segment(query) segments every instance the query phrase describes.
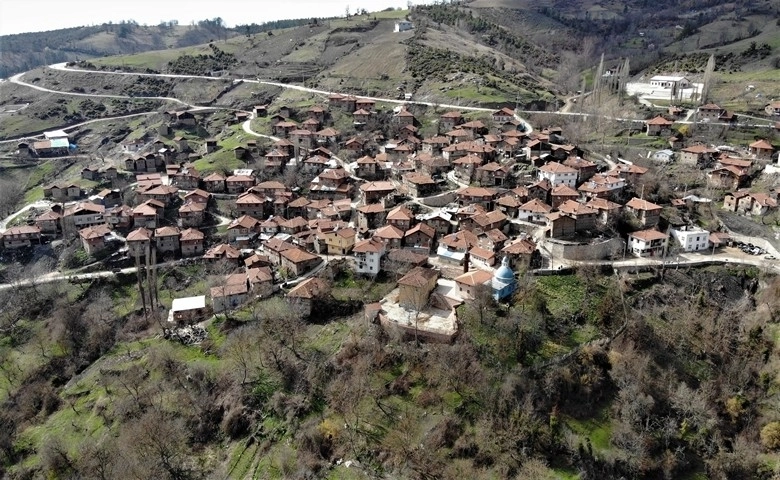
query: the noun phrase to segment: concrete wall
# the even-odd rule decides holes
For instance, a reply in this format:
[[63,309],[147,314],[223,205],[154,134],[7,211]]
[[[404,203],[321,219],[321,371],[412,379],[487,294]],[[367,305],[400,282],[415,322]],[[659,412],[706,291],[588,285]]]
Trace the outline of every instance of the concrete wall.
[[544,245],[552,254],[555,259],[582,260],[596,260],[607,259],[624,253],[625,243],[621,238],[614,238],[598,243],[568,242],[556,239],[545,238]]

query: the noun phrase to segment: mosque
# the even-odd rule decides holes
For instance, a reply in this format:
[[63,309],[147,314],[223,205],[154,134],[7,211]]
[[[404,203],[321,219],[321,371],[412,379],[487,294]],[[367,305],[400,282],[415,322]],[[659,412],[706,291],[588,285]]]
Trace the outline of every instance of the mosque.
[[493,293],[494,300],[500,301],[506,299],[514,293],[517,287],[517,281],[514,273],[509,266],[508,258],[505,256],[502,260],[501,266],[495,271],[491,280],[491,286]]

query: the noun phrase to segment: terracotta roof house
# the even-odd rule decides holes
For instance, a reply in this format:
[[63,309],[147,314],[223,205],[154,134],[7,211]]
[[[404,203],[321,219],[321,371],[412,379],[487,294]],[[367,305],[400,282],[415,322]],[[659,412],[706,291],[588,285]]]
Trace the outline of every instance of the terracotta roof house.
[[398,297],[398,302],[402,307],[418,310],[422,309],[427,303],[431,292],[435,289],[437,280],[439,276],[439,272],[435,270],[422,267],[415,267],[400,279],[398,281],[399,294]]
[[491,115],[494,122],[499,123],[505,123],[514,120],[514,111],[509,108],[505,107],[491,113]]
[[180,232],[177,227],[169,226],[166,226],[155,229],[154,236],[155,246],[160,253],[172,253],[177,252],[180,248]]
[[323,261],[320,257],[298,247],[294,247],[281,252],[281,263],[280,267],[284,269],[293,277],[298,277],[310,271]]
[[311,199],[318,199],[327,198],[332,200],[348,198],[352,195],[353,188],[349,181],[349,173],[341,167],[334,169],[326,169],[321,173],[311,182],[309,187]]
[[402,107],[398,112],[393,115],[391,122],[397,124],[401,126],[410,125],[414,125],[416,119],[413,114],[406,109],[407,108]]
[[92,255],[105,248],[105,243],[106,237],[112,233],[111,228],[107,225],[95,225],[97,226],[88,227],[80,230],[79,235],[81,239],[82,245],[87,254]]
[[606,224],[618,215],[622,209],[622,205],[608,200],[604,198],[594,198],[586,203],[585,205],[597,211],[596,221],[602,224]]
[[390,250],[402,247],[402,242],[405,231],[393,225],[389,224],[380,228],[375,231],[373,237],[385,244],[386,250]]
[[476,177],[480,184],[484,186],[503,186],[509,177],[511,171],[509,167],[500,164],[496,162],[490,162],[486,164],[479,166],[476,171]]
[[572,188],[576,187],[578,174],[578,170],[567,166],[557,162],[549,162],[541,167],[538,172],[538,180],[548,180],[553,186],[561,183]]
[[4,232],[0,234],[0,239],[4,248],[9,249],[13,249],[25,247],[29,247],[34,243],[40,243],[41,235],[41,231],[39,227],[34,225],[23,225],[9,228]]
[[510,218],[516,218],[520,207],[524,202],[519,199],[515,196],[510,194],[511,195],[505,195],[499,198],[496,202],[496,207],[503,212]]
[[163,203],[165,205],[170,205],[176,200],[178,200],[178,187],[166,185],[161,185],[140,193],[139,196],[145,200],[156,200]]
[[203,203],[187,202],[178,209],[179,221],[178,219],[178,224],[183,227],[194,227],[201,226],[205,220],[206,204]]
[[669,134],[671,131],[671,127],[675,122],[668,120],[663,117],[659,115],[650,120],[645,121],[646,133],[648,135],[658,136],[664,134]]
[[462,114],[458,111],[449,111],[444,113],[439,116],[439,123],[441,130],[446,131],[452,130],[463,121]]
[[143,227],[152,229],[157,228],[158,223],[162,217],[163,213],[163,209],[159,202],[153,200],[149,200],[139,205],[132,210],[133,224],[138,227]]
[[235,273],[227,276],[222,284],[210,288],[210,296],[212,300],[213,310],[216,313],[222,312],[236,308],[246,301],[249,293],[249,286],[245,273]]
[[748,194],[737,200],[737,212],[748,215],[764,215],[777,208],[777,200],[764,193],[748,193]]
[[597,174],[587,181],[581,184],[577,190],[585,199],[604,198],[614,198],[623,190],[626,185],[626,180],[619,176],[613,176]]
[[377,181],[375,182],[368,182],[360,185],[359,189],[361,194],[361,201],[365,204],[369,204],[381,202],[389,195],[395,192],[395,185],[389,181]]
[[628,250],[635,256],[641,257],[650,256],[661,256],[664,252],[668,238],[667,234],[654,230],[641,230],[643,231],[634,232],[628,235]]
[[281,253],[286,250],[296,246],[278,237],[273,237],[264,241],[262,246],[264,252],[269,258],[273,264],[277,266],[281,264]]
[[249,189],[255,185],[255,177],[248,175],[231,175],[225,179],[226,188],[228,193],[235,194],[242,193]]
[[345,255],[350,254],[356,242],[356,236],[357,232],[354,228],[348,227],[337,227],[330,229],[319,229],[317,233],[319,253],[325,253],[333,255]]
[[735,166],[728,165],[718,168],[716,168],[709,172],[707,174],[709,184],[716,187],[734,190],[738,189],[746,183],[748,179],[747,173]]
[[572,200],[568,200],[559,206],[559,210],[562,214],[567,215],[575,219],[575,228],[577,231],[588,230],[592,230],[595,226],[598,212],[590,207],[581,203]]
[[469,251],[469,258],[471,262],[475,262],[484,266],[488,267],[492,267],[496,262],[496,256],[494,251],[477,246],[473,246]]
[[540,255],[534,242],[527,238],[521,238],[505,246],[499,253],[509,260],[509,265],[516,268],[522,265],[527,267],[531,266],[535,263],[534,260],[540,260]]
[[717,105],[712,103],[703,105],[698,108],[698,119],[704,121],[717,121],[727,112]]
[[153,237],[153,231],[143,227],[140,227],[129,233],[126,237],[127,244],[129,253],[131,257],[141,257],[146,255],[151,246],[151,241]]
[[408,173],[403,176],[403,180],[409,194],[413,197],[424,197],[432,195],[437,189],[437,184],[428,174],[413,172],[412,173]]
[[240,258],[240,251],[230,245],[222,243],[209,248],[203,256],[204,259],[213,261],[224,260],[229,260],[238,261]]
[[640,199],[635,197],[625,204],[625,210],[634,215],[639,221],[641,225],[646,228],[656,226],[660,218],[662,207],[646,200]]
[[473,270],[462,274],[454,278],[458,294],[463,299],[472,299],[477,296],[479,287],[490,283],[494,274],[485,270]]
[[402,230],[408,230],[415,219],[415,217],[411,210],[401,204],[389,211],[386,217],[386,222]]
[[330,290],[330,285],[324,280],[316,277],[312,277],[303,281],[291,289],[286,295],[287,300],[294,312],[301,317],[308,317],[315,308],[317,300],[327,295]]
[[242,215],[242,216],[232,221],[227,228],[227,235],[228,243],[233,244],[237,244],[245,246],[249,244],[257,235],[260,222],[254,217],[247,215]]
[[265,199],[252,192],[246,192],[239,195],[235,202],[235,207],[237,215],[249,215],[256,218],[265,218]]
[[181,231],[179,239],[182,256],[187,257],[202,255],[204,250],[204,239],[205,235],[200,231],[192,228],[188,228]]
[[65,208],[62,221],[72,223],[76,228],[81,228],[105,223],[104,218],[105,207],[91,202],[80,202],[72,206]]
[[711,149],[704,145],[692,145],[694,146],[687,147],[681,150],[681,155],[680,159],[682,163],[692,165],[705,164],[712,160],[714,154],[718,153],[718,150]]
[[127,229],[133,226],[134,221],[133,214],[133,209],[125,205],[118,205],[108,209],[106,209],[103,216],[105,223],[114,229]]
[[461,222],[461,228],[467,230],[473,231],[476,233],[486,232],[490,230],[503,228],[507,220],[507,216],[499,210],[494,210],[484,213],[480,213],[464,219]]
[[379,273],[381,266],[381,259],[385,252],[385,244],[377,239],[371,238],[359,241],[354,246],[352,252],[355,258],[355,268],[357,273],[364,274],[371,276],[375,276]]
[[462,262],[466,254],[470,249],[479,244],[479,239],[477,235],[467,230],[463,230],[446,236],[441,238],[437,250],[437,255],[444,260],[452,261],[458,263]]
[[362,231],[378,228],[384,223],[386,211],[383,205],[379,203],[372,203],[374,204],[363,205],[357,208],[358,216],[358,228]]
[[550,194],[552,201],[552,205],[553,209],[557,209],[559,207],[564,203],[570,201],[576,201],[579,197],[579,193],[572,188],[564,184],[559,184],[554,186]]
[[596,164],[579,156],[571,156],[562,162],[563,165],[574,169],[578,171],[578,183],[584,182],[586,181],[596,174],[598,168]]
[[765,139],[759,139],[749,145],[749,150],[752,155],[759,159],[770,160],[775,150],[774,146]]
[[221,193],[225,191],[226,187],[225,183],[226,177],[216,172],[214,172],[207,176],[203,179],[204,187],[206,191],[214,193]]
[[518,209],[518,219],[529,222],[539,224],[543,224],[546,222],[545,215],[552,211],[552,207],[536,198],[533,199],[520,206]]
[[567,238],[575,235],[576,231],[576,220],[570,216],[559,211],[555,211],[545,215],[548,236],[552,238]]
[[617,177],[625,179],[628,183],[636,183],[642,176],[648,172],[648,169],[634,164],[626,164],[620,163],[604,174],[607,176]]
[[427,252],[431,251],[436,233],[435,229],[425,223],[419,223],[405,232],[403,242],[405,248],[410,248]]
[[35,218],[35,223],[39,228],[43,234],[57,234],[61,227],[62,213],[52,210],[50,210],[40,215]]
[[458,191],[456,194],[459,206],[478,204],[488,210],[492,210],[494,202],[498,195],[498,191],[492,188],[474,187],[467,187]]

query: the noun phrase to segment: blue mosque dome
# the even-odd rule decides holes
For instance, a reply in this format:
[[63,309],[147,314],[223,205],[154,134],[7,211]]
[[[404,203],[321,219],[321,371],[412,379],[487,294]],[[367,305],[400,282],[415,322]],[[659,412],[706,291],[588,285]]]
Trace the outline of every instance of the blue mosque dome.
[[514,273],[509,266],[508,258],[505,256],[502,260],[501,266],[496,270],[491,281],[491,286],[493,291],[493,295],[496,300],[501,300],[511,295],[515,291],[517,284]]

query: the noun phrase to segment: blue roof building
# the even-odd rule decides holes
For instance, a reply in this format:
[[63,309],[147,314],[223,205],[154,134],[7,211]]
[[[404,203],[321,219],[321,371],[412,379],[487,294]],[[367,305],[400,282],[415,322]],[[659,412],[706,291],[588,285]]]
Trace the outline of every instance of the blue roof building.
[[505,256],[502,260],[501,266],[495,272],[491,281],[491,287],[493,291],[493,296],[498,302],[512,295],[517,287],[517,282],[513,271],[509,266],[508,258]]

